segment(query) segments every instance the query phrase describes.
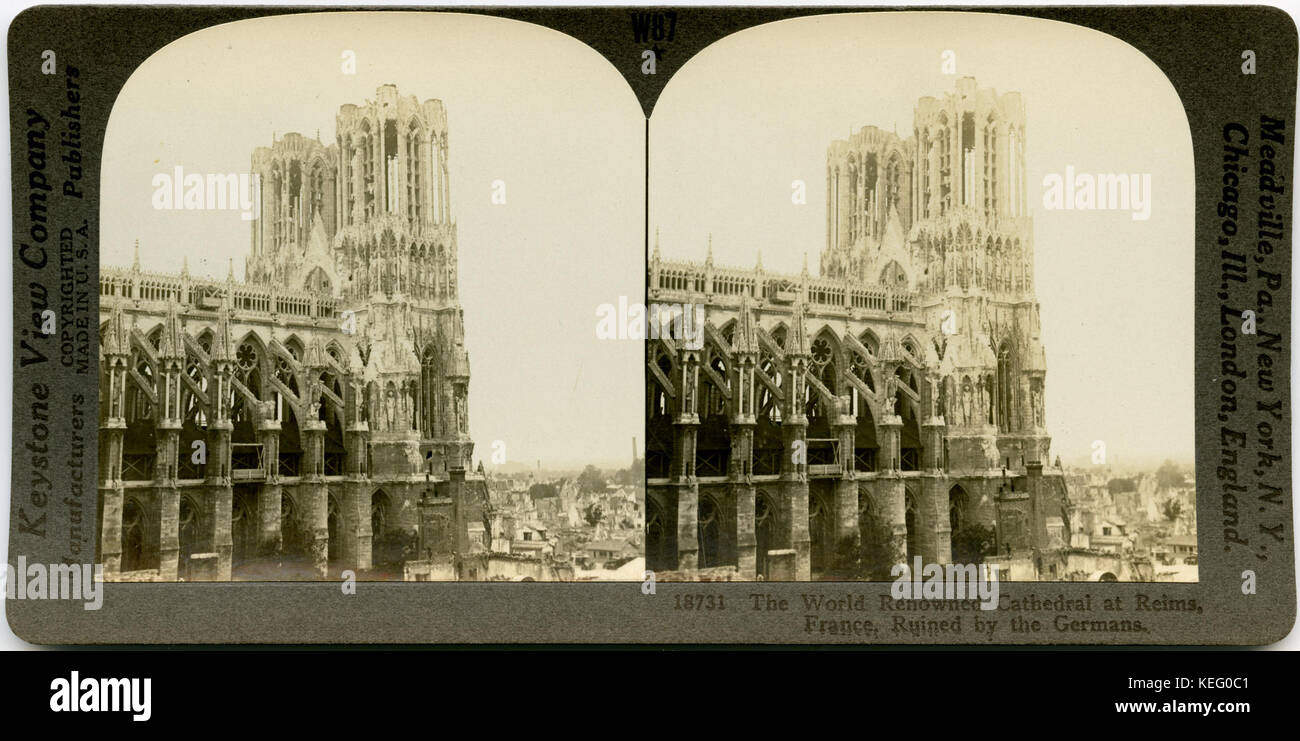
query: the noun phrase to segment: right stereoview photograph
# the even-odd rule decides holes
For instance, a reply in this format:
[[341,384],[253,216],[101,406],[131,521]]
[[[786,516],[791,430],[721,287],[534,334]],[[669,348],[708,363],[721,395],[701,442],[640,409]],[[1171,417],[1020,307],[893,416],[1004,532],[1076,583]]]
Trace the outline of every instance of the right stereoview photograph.
[[660,581],[889,581],[900,564],[997,565],[1001,580],[1192,582],[1198,581],[1193,399],[1193,161],[1189,127],[1179,97],[1163,73],[1137,49],[1100,32],[1053,21],[974,13],[886,13],[821,16],[777,22],[737,33],[703,50],[672,76],[650,117],[648,302],[653,320],[646,355],[646,563]]

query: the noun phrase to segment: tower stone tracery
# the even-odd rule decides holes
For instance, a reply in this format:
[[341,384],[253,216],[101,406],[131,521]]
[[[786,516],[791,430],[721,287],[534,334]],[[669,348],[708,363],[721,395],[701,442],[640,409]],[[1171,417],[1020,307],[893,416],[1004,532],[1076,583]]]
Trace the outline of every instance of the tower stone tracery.
[[[102,396],[100,552],[109,579],[229,579],[241,569],[270,569],[246,578],[293,578],[267,564],[296,560],[309,575],[324,577],[331,569],[398,569],[413,559],[447,562],[452,578],[486,578],[477,559],[490,543],[482,525],[482,478],[467,472],[474,448],[467,431],[469,371],[457,285],[457,232],[450,208],[447,119],[442,101],[399,96],[396,86],[383,85],[372,100],[338,109],[334,143],[289,132],[252,152],[252,170],[259,185],[244,282],[193,279],[185,269],[179,276],[110,267],[100,269]],[[426,522],[456,523],[454,528],[424,528]]]
[[[736,269],[705,263],[663,261],[657,241],[647,272],[652,304],[702,304],[706,320],[702,350],[671,339],[647,341],[647,509],[669,525],[647,533],[648,568],[692,579],[715,567],[745,578],[800,580],[842,577],[842,554],[884,537],[897,558],[919,554],[931,563],[954,558],[950,512],[959,507],[964,524],[986,526],[996,533],[998,550],[1024,554],[1046,546],[1049,521],[1064,517],[1064,485],[1058,471],[1043,471],[1050,444],[1043,407],[1045,364],[1033,278],[1033,224],[1027,208],[1024,159],[1025,117],[1021,95],[978,88],[973,78],[961,78],[952,92],[916,102],[912,135],[905,138],[869,125],[827,147],[825,240],[819,276],[773,274],[762,267]],[[697,514],[706,509],[726,527],[700,528]],[[1023,518],[1034,525],[1013,534],[998,522]],[[753,518],[758,502],[769,515],[760,527]]]

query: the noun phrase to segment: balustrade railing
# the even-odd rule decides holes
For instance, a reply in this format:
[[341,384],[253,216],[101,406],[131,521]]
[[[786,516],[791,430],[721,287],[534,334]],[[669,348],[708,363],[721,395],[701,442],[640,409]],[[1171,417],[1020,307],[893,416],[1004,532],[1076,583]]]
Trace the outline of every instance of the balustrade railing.
[[822,278],[808,280],[805,285],[802,276],[749,273],[732,269],[709,269],[693,263],[659,263],[657,279],[652,288],[666,292],[706,294],[721,297],[742,296],[779,303],[794,303],[801,295],[809,307],[903,313],[914,311],[917,293],[886,286],[855,286],[852,281]]
[[286,290],[271,286],[190,279],[180,276],[149,273],[127,269],[107,267],[101,268],[100,283],[101,305],[106,306],[115,302],[164,303],[178,303],[200,310],[210,311],[221,308],[228,300],[231,308],[242,313],[293,316],[308,319],[335,318],[338,314],[338,301],[328,295]]

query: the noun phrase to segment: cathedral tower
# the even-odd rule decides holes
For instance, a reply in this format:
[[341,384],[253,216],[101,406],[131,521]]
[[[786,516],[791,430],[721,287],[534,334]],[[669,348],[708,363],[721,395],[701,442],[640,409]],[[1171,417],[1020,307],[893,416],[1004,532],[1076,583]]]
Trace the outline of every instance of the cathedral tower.
[[370,468],[394,471],[439,473],[468,466],[473,444],[468,440],[468,362],[463,339],[463,314],[459,301],[456,227],[451,217],[446,113],[441,101],[400,96],[395,85],[384,85],[364,105],[344,104],[336,115],[336,141],[330,145],[292,133],[253,153],[253,166],[261,181],[261,215],[254,221],[248,280],[318,293],[336,300],[343,332],[356,335],[351,363],[359,372],[358,417],[366,422],[370,435]]
[[913,262],[910,279],[935,341],[942,379],[936,403],[948,424],[951,469],[1005,468],[1022,469],[1026,463],[1047,459],[1049,442],[1044,415],[1045,356],[1040,339],[1039,306],[1034,289],[1033,230],[1027,207],[1024,106],[1019,93],[997,94],[994,90],[977,88],[974,78],[959,79],[955,92],[920,99],[915,109],[913,203],[914,226],[909,235]]

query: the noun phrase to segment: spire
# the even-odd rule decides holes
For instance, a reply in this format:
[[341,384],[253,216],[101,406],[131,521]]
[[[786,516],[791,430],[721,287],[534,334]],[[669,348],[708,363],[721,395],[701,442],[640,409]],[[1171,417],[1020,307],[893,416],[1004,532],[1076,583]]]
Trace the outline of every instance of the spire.
[[706,264],[712,265],[713,261],[712,232],[708,233],[707,251]]
[[210,349],[212,361],[228,361],[232,359],[231,348],[231,331],[228,311],[223,309],[219,314],[218,324],[215,330]]
[[797,355],[809,355],[809,348],[805,322],[805,307],[801,297],[794,309],[792,319],[792,325],[786,348],[787,353]]
[[228,258],[228,269],[227,282],[233,282],[233,257]]
[[892,204],[886,213],[885,225],[879,246],[880,250],[885,252],[893,250],[904,251],[900,254],[906,255],[906,238],[902,229],[902,221],[897,208],[897,204]]
[[183,262],[181,274],[184,277],[189,277],[188,259],[188,255],[183,255]]
[[761,249],[757,251],[757,257],[756,272],[762,272],[763,270],[762,255]]
[[657,262],[660,261],[660,230],[657,225],[655,232],[655,238],[653,254],[653,260]]
[[184,351],[181,338],[182,332],[175,302],[169,302],[165,322],[160,340],[159,355],[163,358],[172,358],[183,357]]
[[306,367],[314,369],[326,367],[324,359],[325,354],[321,348],[321,338],[317,338],[309,343],[305,349],[302,364]]
[[105,343],[104,352],[106,356],[117,355],[125,355],[129,353],[129,345],[123,321],[123,312],[120,304],[115,303],[105,336]]
[[139,239],[136,239],[134,243],[134,254],[132,270],[138,272],[140,269],[139,248],[140,244]]
[[737,353],[748,353],[755,352],[757,348],[756,337],[751,309],[749,293],[741,293],[740,317],[732,339],[732,350]]
[[806,278],[809,274],[808,265],[808,255],[806,250],[803,254],[803,259],[801,271],[801,275]]

